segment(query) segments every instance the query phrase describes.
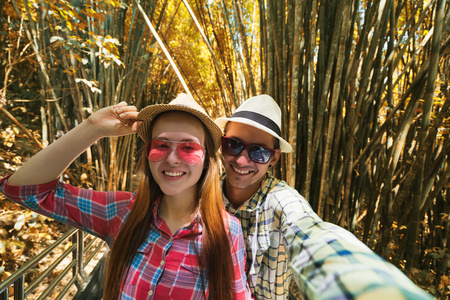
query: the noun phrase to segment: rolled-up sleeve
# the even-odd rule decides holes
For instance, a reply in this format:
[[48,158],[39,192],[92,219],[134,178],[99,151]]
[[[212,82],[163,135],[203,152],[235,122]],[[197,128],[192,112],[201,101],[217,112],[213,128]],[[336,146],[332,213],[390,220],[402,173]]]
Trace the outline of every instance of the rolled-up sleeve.
[[127,207],[131,206],[134,194],[129,192],[102,192],[78,188],[57,180],[42,184],[37,185],[17,186],[8,184],[9,176],[0,180],[0,190],[7,198],[24,206],[38,213],[64,223],[83,230],[108,241],[111,236],[115,236],[118,231],[124,217],[128,210]]

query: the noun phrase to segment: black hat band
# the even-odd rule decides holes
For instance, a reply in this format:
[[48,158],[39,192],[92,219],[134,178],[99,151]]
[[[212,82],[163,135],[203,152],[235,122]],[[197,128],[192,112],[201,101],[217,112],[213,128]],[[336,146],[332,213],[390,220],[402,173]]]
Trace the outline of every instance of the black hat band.
[[229,119],[237,117],[246,118],[256,122],[270,129],[275,132],[278,136],[281,136],[281,130],[277,124],[269,118],[261,114],[249,111],[238,111],[233,114]]

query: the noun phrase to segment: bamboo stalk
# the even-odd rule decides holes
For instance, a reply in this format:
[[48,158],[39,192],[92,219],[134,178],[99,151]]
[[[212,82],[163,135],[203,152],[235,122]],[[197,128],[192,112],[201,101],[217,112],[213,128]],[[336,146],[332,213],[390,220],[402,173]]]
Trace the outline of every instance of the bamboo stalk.
[[192,96],[189,90],[176,65],[173,61],[164,44],[148,18],[148,17],[137,0],[135,0],[135,3],[142,14],[148,26],[154,37],[163,51],[169,61],[171,65],[178,77],[184,89],[188,95]]

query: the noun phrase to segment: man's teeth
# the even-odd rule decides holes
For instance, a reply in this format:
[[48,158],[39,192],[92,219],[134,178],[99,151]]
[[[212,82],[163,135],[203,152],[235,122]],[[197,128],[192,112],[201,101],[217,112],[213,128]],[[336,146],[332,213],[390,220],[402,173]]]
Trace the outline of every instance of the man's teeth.
[[173,172],[165,171],[164,174],[168,176],[174,177],[183,175],[183,172]]
[[242,170],[235,168],[237,167],[232,166],[233,170],[237,172],[238,173],[243,175],[248,174],[252,171],[248,170]]

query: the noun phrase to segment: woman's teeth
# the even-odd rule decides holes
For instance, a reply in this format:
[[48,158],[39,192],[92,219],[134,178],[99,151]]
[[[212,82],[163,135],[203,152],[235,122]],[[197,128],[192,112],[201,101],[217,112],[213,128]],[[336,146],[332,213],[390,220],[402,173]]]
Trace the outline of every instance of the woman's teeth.
[[174,172],[164,171],[164,174],[168,176],[175,177],[183,175],[183,172]]

